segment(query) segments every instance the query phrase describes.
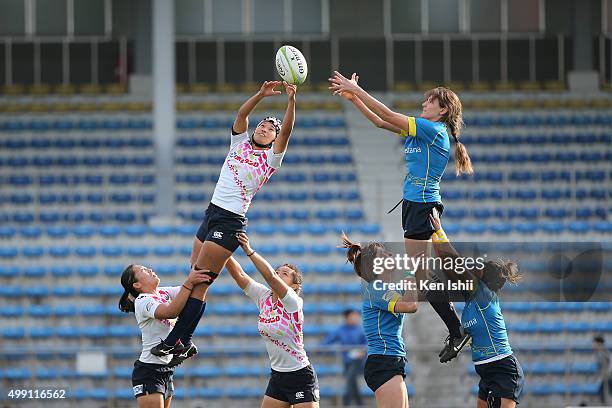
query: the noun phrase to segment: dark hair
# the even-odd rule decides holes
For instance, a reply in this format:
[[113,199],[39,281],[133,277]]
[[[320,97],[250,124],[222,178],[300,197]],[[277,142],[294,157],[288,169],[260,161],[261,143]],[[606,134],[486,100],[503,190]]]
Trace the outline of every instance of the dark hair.
[[303,292],[302,283],[303,285],[303,277],[302,273],[296,265],[288,263],[286,263],[280,266],[283,267],[283,266],[287,267],[293,271],[293,284],[297,284],[298,288],[295,292],[299,295],[297,296],[302,296]]
[[490,289],[496,292],[502,288],[506,282],[510,282],[511,284],[515,284],[519,282],[521,278],[519,272],[517,263],[501,260],[503,259],[494,260],[485,262],[483,272],[483,277],[482,279]]
[[597,343],[604,344],[605,344],[605,339],[603,335],[601,334],[597,334],[593,337],[593,341]]
[[[374,242],[369,243],[363,247],[361,244],[352,242],[344,232],[341,236],[342,244],[340,247],[344,248],[348,248],[347,255],[347,261],[353,264],[355,272],[358,276],[367,282],[371,282],[375,277],[373,270],[374,259],[378,256],[378,252],[385,248],[382,244]],[[364,265],[365,270],[361,269]]]
[[343,315],[345,319],[350,315],[353,313],[360,313],[355,309],[349,308],[344,310]]
[[437,100],[441,108],[447,108],[447,112],[441,118],[443,123],[445,123],[456,143],[455,152],[455,159],[456,175],[465,174],[473,174],[473,169],[470,157],[464,144],[459,141],[461,130],[464,125],[462,117],[462,105],[460,99],[451,89],[444,87],[438,87],[426,92],[424,96],[428,100],[432,98]]
[[135,289],[133,285],[138,280],[136,280],[134,264],[130,264],[123,272],[121,278],[121,284],[124,289],[124,292],[121,297],[119,301],[119,308],[122,312],[126,313],[135,312],[134,304],[134,300],[131,299],[130,298],[130,294],[133,299],[137,298],[139,296],[139,292]]

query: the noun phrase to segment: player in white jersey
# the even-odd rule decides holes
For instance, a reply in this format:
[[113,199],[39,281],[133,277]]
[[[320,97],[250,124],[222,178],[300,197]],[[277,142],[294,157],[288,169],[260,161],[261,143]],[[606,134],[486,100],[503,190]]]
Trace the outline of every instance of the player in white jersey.
[[[232,127],[230,149],[222,168],[211,202],[204,215],[203,221],[196,234],[191,253],[191,263],[195,269],[206,269],[213,282],[239,244],[235,233],[246,230],[247,220],[245,216],[252,199],[257,192],[280,166],[288,144],[295,120],[296,86],[280,81],[263,82],[259,91],[240,107]],[[153,354],[162,356],[172,354],[179,348],[187,346],[196,348],[192,344],[186,345],[181,339],[186,337],[190,340],[196,325],[201,307],[197,300],[202,298],[207,285],[200,285],[194,289],[190,300],[179,317],[177,324],[167,338],[151,350]],[[287,109],[282,123],[274,117],[267,117],[260,122],[249,137],[248,131],[248,119],[251,112],[263,98],[282,93],[273,88],[284,85],[288,98]]]
[[203,271],[192,270],[182,286],[170,287],[159,287],[160,280],[154,271],[141,265],[129,265],[122,274],[121,281],[124,291],[119,303],[120,310],[126,313],[134,312],[139,327],[142,333],[142,351],[139,359],[135,361],[132,376],[133,392],[140,408],[169,408],[174,391],[172,359],[171,355],[159,357],[150,353],[151,348],[158,343],[160,338],[165,338],[174,326],[175,320],[185,305],[190,294],[196,285],[210,281],[210,277]]
[[304,321],[303,300],[300,296],[302,288],[302,276],[298,268],[290,264],[285,264],[274,270],[268,262],[250,247],[248,237],[243,233],[238,233],[238,239],[243,249],[270,287],[260,284],[248,276],[233,257],[229,259],[226,266],[232,277],[247,296],[257,304],[259,312],[258,330],[265,342],[271,365],[271,376],[262,403],[261,408],[285,408],[290,407],[311,408],[319,406],[319,386],[317,377],[304,348],[303,337],[303,325]]

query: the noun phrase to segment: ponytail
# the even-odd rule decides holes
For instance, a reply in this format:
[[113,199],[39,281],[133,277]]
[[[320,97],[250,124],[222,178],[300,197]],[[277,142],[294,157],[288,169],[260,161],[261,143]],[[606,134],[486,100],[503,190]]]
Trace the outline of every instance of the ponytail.
[[425,93],[425,99],[436,98],[441,108],[447,108],[447,112],[442,116],[441,120],[446,126],[455,141],[455,167],[456,175],[467,174],[473,174],[473,167],[467,150],[464,144],[459,141],[461,130],[464,125],[462,117],[462,105],[460,99],[451,89],[443,87],[437,87]]
[[374,260],[378,255],[378,251],[384,249],[383,245],[379,243],[368,243],[365,247],[358,243],[353,243],[343,231],[341,237],[342,243],[339,247],[343,248],[347,248],[347,262],[352,263],[356,274],[367,282],[374,280],[373,266]]
[[126,313],[135,312],[135,307],[134,303],[135,299],[139,296],[139,292],[132,286],[136,281],[134,266],[134,264],[130,264],[123,272],[121,278],[121,282],[124,292],[121,297],[118,304],[120,311]]

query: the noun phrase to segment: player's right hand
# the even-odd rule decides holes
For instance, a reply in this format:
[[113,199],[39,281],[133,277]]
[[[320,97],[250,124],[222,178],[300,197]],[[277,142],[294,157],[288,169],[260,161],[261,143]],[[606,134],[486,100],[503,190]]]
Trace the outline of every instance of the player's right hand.
[[210,272],[209,270],[205,270],[205,269],[200,270],[192,269],[189,274],[187,278],[187,282],[193,286],[210,281],[211,277],[205,274],[205,273]]

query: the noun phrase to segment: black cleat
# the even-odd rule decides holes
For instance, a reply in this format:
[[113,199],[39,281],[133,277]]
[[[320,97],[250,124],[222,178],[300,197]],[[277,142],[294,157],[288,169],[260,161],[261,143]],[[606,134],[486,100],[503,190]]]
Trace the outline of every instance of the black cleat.
[[161,357],[167,356],[173,354],[174,354],[175,350],[184,348],[179,339],[175,345],[168,345],[162,340],[159,344],[151,349],[150,353],[156,356]]
[[194,356],[198,353],[197,347],[192,343],[187,346],[185,346],[179,350],[180,349],[175,349],[175,351],[172,359],[168,365],[170,367],[175,367],[179,365],[184,361]]
[[441,364],[448,362],[457,356],[466,345],[471,341],[471,337],[469,334],[465,333],[462,337],[458,338],[451,338],[450,335],[446,339],[444,347],[439,354]]

